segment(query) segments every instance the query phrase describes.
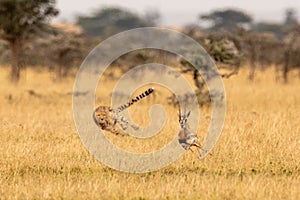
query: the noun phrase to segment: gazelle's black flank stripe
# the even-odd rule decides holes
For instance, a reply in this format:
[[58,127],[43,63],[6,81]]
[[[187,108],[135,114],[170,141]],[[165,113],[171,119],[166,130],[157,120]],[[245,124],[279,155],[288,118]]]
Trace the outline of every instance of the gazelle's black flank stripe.
[[118,113],[124,110],[129,107],[136,102],[137,102],[143,98],[151,94],[152,92],[153,94],[154,88],[150,88],[141,94],[132,99],[128,102],[127,103],[120,106],[116,109],[115,110],[116,113]]

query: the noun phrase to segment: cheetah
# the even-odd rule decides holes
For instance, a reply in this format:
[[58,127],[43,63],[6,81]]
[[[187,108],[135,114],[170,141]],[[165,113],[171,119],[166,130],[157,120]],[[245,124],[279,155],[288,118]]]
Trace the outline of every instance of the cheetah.
[[122,130],[127,130],[129,124],[134,130],[138,130],[140,128],[136,126],[127,121],[120,113],[121,112],[140,100],[154,92],[154,88],[149,88],[149,89],[132,99],[128,102],[120,106],[115,109],[109,106],[99,106],[94,110],[93,115],[94,122],[103,130],[109,131],[110,132],[116,135],[126,135],[122,133],[117,129],[116,124],[120,125],[120,126]]

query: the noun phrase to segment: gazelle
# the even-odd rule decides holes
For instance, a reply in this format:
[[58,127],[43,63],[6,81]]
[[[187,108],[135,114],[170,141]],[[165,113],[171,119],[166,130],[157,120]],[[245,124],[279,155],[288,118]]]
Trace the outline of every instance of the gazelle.
[[192,133],[189,129],[189,126],[187,120],[190,115],[190,111],[182,113],[181,112],[179,108],[178,114],[180,127],[180,130],[178,134],[178,140],[182,147],[186,150],[190,149],[193,145],[194,146],[199,149],[201,149],[202,148],[200,144],[196,134]]

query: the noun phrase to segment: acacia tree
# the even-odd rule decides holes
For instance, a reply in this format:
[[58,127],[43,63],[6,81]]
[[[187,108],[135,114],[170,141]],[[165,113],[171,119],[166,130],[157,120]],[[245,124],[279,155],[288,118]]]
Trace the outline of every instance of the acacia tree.
[[149,26],[153,26],[159,19],[159,13],[156,11],[151,11],[147,12],[145,17],[137,14],[131,11],[124,8],[116,7],[105,7],[100,9],[94,13],[90,16],[79,16],[77,19],[77,24],[82,27],[85,32],[94,37],[99,37],[102,39],[106,38],[114,34],[127,30],[134,28],[144,27]]
[[202,20],[204,20],[212,22],[211,30],[219,30],[223,28],[224,29],[228,31],[233,31],[237,26],[244,25],[250,25],[252,21],[252,17],[246,13],[242,11],[232,9],[228,9],[224,10],[217,10],[207,14],[201,15],[198,17]]
[[21,62],[22,48],[24,44],[30,37],[39,32],[47,30],[49,26],[47,26],[49,18],[57,15],[58,11],[55,7],[55,0],[0,0],[0,38],[8,42],[11,50],[12,56],[11,62],[12,66],[11,73],[11,78],[14,82],[18,82],[20,75]]

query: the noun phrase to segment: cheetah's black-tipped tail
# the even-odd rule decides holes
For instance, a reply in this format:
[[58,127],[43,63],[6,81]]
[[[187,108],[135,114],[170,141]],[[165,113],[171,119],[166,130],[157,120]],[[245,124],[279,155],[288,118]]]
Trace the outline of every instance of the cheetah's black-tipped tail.
[[152,87],[148,89],[144,92],[132,99],[128,102],[127,103],[120,106],[116,109],[117,114],[118,113],[124,110],[129,107],[135,103],[139,101],[145,97],[146,97],[152,93],[154,92],[154,88]]

